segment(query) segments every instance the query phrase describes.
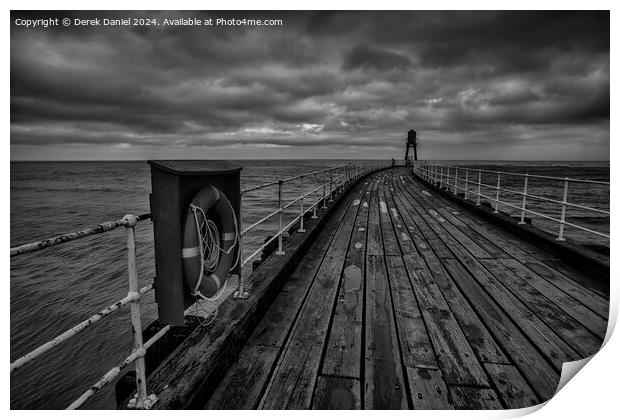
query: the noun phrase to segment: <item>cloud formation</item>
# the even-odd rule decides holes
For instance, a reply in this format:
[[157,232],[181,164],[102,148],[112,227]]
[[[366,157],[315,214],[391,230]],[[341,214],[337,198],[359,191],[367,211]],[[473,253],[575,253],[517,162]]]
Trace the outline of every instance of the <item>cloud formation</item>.
[[137,28],[83,27],[25,28],[15,25],[15,19],[50,17],[52,13],[13,12],[11,18],[11,146],[13,159],[60,158],[144,158],[162,156],[243,158],[262,157],[261,149],[270,157],[340,157],[363,158],[400,156],[407,129],[416,128],[423,140],[420,153],[426,158],[551,159],[609,159],[609,12],[359,12],[54,12],[54,16],[113,18],[135,16],[157,19],[187,17],[283,19],[283,26],[265,27],[145,27]]

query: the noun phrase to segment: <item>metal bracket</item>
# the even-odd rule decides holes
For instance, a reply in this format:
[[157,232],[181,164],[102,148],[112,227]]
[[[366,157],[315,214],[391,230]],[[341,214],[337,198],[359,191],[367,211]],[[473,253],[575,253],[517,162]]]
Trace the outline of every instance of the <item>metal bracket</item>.
[[238,289],[233,293],[233,299],[241,299],[245,300],[248,299],[249,295],[249,288],[248,290],[247,288],[242,291]]
[[140,403],[137,402],[137,397],[138,397],[137,393],[130,399],[127,406],[128,409],[137,409],[150,410],[158,401],[158,397],[154,394],[147,396],[145,400]]

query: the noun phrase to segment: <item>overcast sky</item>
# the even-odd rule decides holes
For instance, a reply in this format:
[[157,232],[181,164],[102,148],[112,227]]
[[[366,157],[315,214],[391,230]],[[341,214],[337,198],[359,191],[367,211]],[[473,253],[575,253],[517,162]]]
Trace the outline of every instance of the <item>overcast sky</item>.
[[239,12],[79,13],[56,12],[54,17],[111,17],[134,16],[158,18],[199,17],[282,18],[282,27],[236,27],[66,28],[28,29],[14,25],[16,18],[50,17],[49,13],[12,14],[11,39],[11,159],[282,158],[402,158],[407,129],[416,129],[421,137],[420,158],[429,159],[609,160],[610,67],[609,62],[609,13],[526,12],[332,12],[243,13]]

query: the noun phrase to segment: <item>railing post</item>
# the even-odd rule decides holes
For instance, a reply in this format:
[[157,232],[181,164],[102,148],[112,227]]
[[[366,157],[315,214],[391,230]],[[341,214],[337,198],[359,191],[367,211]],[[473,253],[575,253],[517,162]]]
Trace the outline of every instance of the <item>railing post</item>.
[[496,197],[496,204],[495,208],[494,213],[499,213],[499,204],[500,186],[500,182],[501,174],[498,170],[497,174],[497,178]]
[[239,237],[238,238],[239,243],[238,258],[239,269],[237,290],[233,294],[233,299],[247,299],[249,296],[249,291],[245,289],[244,277],[243,246],[243,236],[241,235],[242,229],[242,205],[243,195],[240,195],[240,201],[238,220]]
[[440,189],[443,189],[443,184],[444,172],[444,168],[445,167],[441,166],[440,183],[439,181],[440,186],[439,184]]
[[520,219],[519,224],[525,224],[525,214],[526,202],[528,187],[528,175],[527,173],[525,174],[523,191],[522,204],[521,215]]
[[314,178],[314,183],[315,185],[313,189],[313,196],[314,200],[313,205],[313,213],[311,217],[313,219],[317,219],[317,214],[318,200],[316,200],[317,196],[317,187],[316,187],[318,175],[315,171]]
[[323,201],[322,208],[323,210],[327,208],[326,201],[327,201],[326,188],[326,184],[327,172],[323,170],[322,174],[323,194],[323,198],[322,203]]
[[333,169],[330,169],[330,189],[329,202],[333,202]]
[[300,188],[301,192],[300,209],[300,226],[298,230],[298,232],[302,233],[305,232],[304,225],[304,192],[303,175],[301,175],[300,178]]
[[457,195],[458,177],[458,168],[455,168],[454,186],[454,195]]
[[144,345],[142,333],[141,314],[140,302],[141,298],[139,290],[136,260],[135,231],[135,226],[138,221],[137,217],[133,215],[126,215],[124,218],[127,222],[126,226],[127,234],[128,270],[129,295],[131,296],[131,319],[133,335],[133,350],[138,353],[135,363],[137,392],[135,406],[137,408],[141,408],[147,398],[145,361],[144,359],[146,352]]
[[566,214],[566,210],[568,191],[568,187],[569,181],[567,177],[565,177],[564,183],[563,198],[562,203],[560,223],[559,230],[559,234],[557,240],[560,241],[565,241],[564,234],[564,230]]
[[282,197],[283,181],[279,179],[278,184],[278,197],[279,219],[279,226],[278,233],[279,231],[278,244],[278,249],[275,255],[285,255],[285,252],[283,250],[283,238],[282,236],[283,220]]
[[478,169],[478,173],[477,190],[477,198],[476,205],[480,205],[481,187],[481,171],[482,170]]
[[468,196],[468,184],[469,182],[468,177],[469,169],[467,168],[466,167],[465,184],[464,199],[467,200]]

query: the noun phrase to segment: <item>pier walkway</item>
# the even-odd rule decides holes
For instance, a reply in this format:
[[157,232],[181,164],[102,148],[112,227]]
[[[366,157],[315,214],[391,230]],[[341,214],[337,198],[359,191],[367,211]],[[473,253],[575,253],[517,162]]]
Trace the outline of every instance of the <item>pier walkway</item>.
[[596,281],[568,266],[549,253],[497,227],[435,194],[412,176],[410,169],[397,168],[376,173],[358,184],[335,211],[248,340],[239,357],[204,404],[207,409],[263,408],[267,409],[346,408],[387,409],[512,408],[528,406],[550,399],[557,387],[562,363],[590,356],[600,348],[607,327],[608,299],[605,292],[596,288]]

